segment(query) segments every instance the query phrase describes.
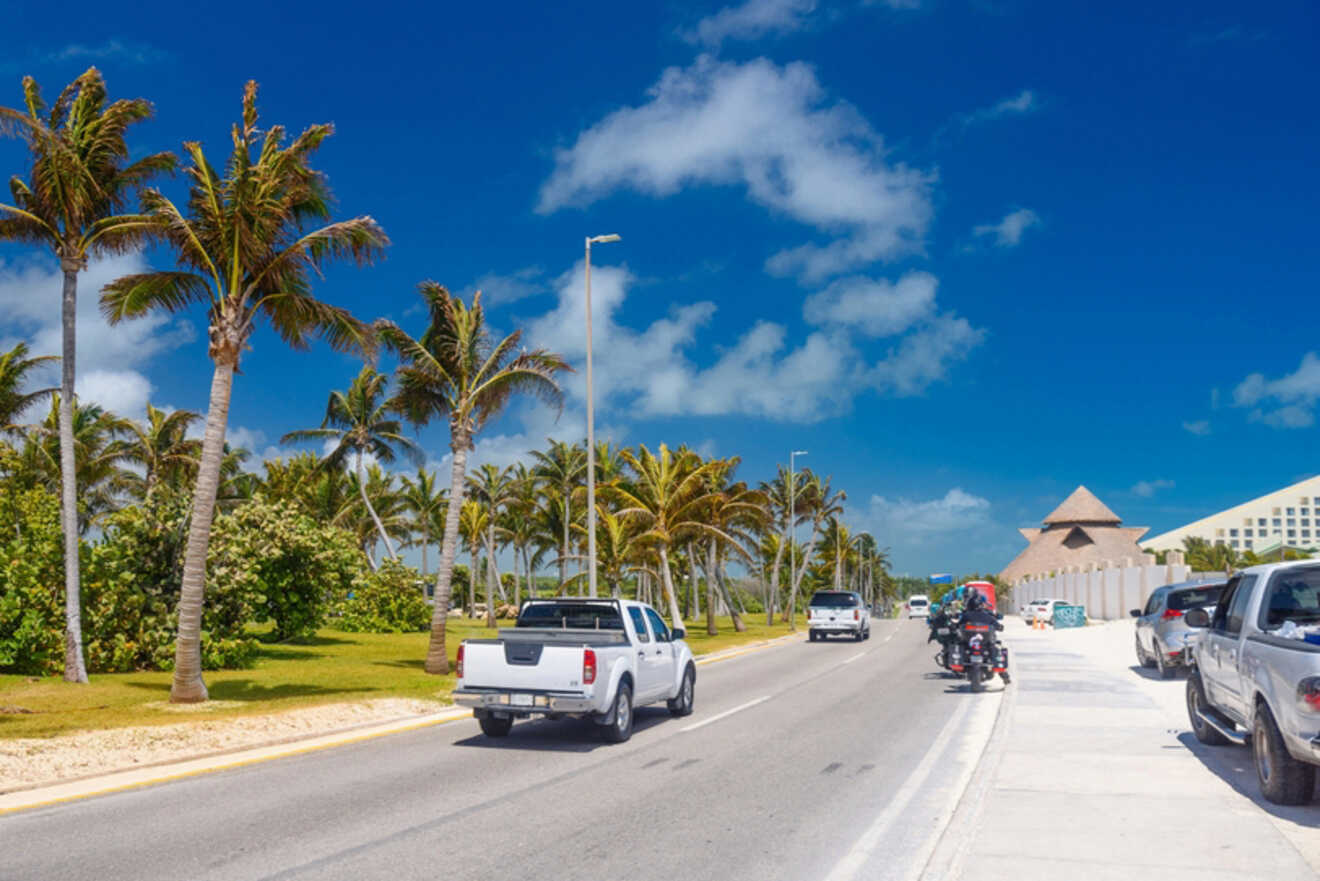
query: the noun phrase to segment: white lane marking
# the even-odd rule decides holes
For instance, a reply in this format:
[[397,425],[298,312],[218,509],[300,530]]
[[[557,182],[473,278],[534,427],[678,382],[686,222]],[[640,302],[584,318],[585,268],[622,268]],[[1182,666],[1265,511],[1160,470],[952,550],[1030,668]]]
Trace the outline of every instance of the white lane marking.
[[765,695],[701,721],[687,726],[680,729],[680,732],[686,732],[694,730],[723,719],[736,713],[750,708],[771,699],[771,695]]
[[898,630],[893,630],[882,642],[882,644],[886,643],[892,639],[896,634]]
[[902,816],[909,803],[923,788],[928,778],[953,737],[961,730],[962,722],[972,707],[973,701],[962,701],[958,710],[951,716],[922,759],[884,809],[843,857],[835,865],[823,881],[850,881],[857,877],[894,822]]
[[845,665],[857,660],[861,658],[867,654],[867,652],[863,651],[840,662],[840,665]]

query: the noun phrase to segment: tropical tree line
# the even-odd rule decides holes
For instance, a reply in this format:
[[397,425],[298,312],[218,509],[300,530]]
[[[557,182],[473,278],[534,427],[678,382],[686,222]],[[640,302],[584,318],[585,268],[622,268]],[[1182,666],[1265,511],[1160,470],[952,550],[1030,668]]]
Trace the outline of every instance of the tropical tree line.
[[[175,628],[172,701],[205,701],[203,643],[209,595],[224,595],[211,542],[217,513],[239,522],[258,502],[350,536],[366,565],[397,570],[399,548],[419,545],[427,577],[430,550],[438,550],[426,670],[448,672],[445,634],[460,549],[470,553],[467,612],[475,611],[477,582],[483,576],[488,623],[508,593],[497,561],[511,559],[513,603],[536,591],[539,567],[555,566],[559,591],[581,589],[585,525],[584,448],[557,442],[510,469],[484,465],[469,475],[466,462],[482,429],[520,395],[560,407],[559,375],[570,368],[557,353],[524,348],[520,331],[494,337],[478,293],[467,303],[434,281],[418,285],[427,320],[419,336],[385,319],[369,322],[315,296],[312,283],[330,261],[374,262],[390,242],[370,215],[332,221],[329,184],[310,162],[333,128],[315,124],[292,138],[282,126],[259,127],[256,83],[247,83],[229,154],[215,165],[197,140],[183,143],[184,161],[169,152],[132,160],[126,132],[152,113],[145,99],[109,101],[101,74],[92,67],[47,106],[33,78],[23,78],[21,107],[0,109],[0,132],[21,136],[30,151],[29,166],[10,180],[11,202],[0,204],[0,239],[27,243],[52,254],[62,266],[60,389],[31,389],[48,362],[19,346],[0,359],[0,426],[5,431],[3,477],[15,490],[58,495],[63,559],[65,679],[84,682],[81,563],[87,535],[127,510],[146,511],[162,497],[186,496],[175,530],[177,588],[168,614]],[[735,479],[738,459],[710,459],[662,444],[657,450],[601,448],[597,457],[599,572],[612,593],[634,592],[667,607],[671,618],[727,611],[740,629],[749,603],[728,575],[730,565],[762,587],[762,611],[793,622],[805,592],[815,586],[853,587],[878,597],[886,588],[886,557],[872,536],[850,530],[842,520],[844,494],[808,470],[751,486]],[[150,243],[174,257],[175,267],[117,278],[98,292],[103,315],[113,324],[160,312],[206,310],[212,379],[206,413],[149,409],[138,423],[76,399],[75,326],[78,277],[93,257],[136,250]],[[295,350],[319,341],[365,362],[346,390],[331,392],[321,425],[291,430],[285,442],[321,441],[331,451],[266,462],[261,477],[224,440],[235,379],[255,328],[263,322]],[[449,434],[449,482],[420,466],[425,457],[408,432],[442,421]],[[154,184],[159,176],[182,170],[187,199],[177,202]],[[22,421],[48,397],[49,412],[41,422]],[[386,470],[403,457],[416,473]],[[376,369],[383,354],[395,362],[391,372]]]

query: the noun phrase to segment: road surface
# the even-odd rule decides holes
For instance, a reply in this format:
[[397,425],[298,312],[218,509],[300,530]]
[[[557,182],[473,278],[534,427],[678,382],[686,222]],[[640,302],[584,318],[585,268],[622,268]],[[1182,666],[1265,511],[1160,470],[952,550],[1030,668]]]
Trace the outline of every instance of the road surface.
[[699,668],[694,715],[673,719],[663,707],[639,709],[634,737],[622,746],[600,743],[590,722],[520,721],[505,740],[488,740],[470,720],[0,818],[0,879],[29,881],[231,879],[280,881],[535,878],[736,881],[740,879],[918,879],[993,726],[999,693],[968,694],[965,682],[938,677],[921,621],[878,621],[870,641],[790,642]]

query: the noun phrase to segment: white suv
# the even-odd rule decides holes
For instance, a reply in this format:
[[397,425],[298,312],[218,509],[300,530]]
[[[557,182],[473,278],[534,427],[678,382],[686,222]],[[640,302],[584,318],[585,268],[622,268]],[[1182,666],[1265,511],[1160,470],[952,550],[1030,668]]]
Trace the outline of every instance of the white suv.
[[814,641],[827,638],[830,634],[847,634],[857,641],[870,638],[870,611],[859,593],[847,591],[818,591],[811,598],[808,610],[809,640]]
[[913,595],[908,598],[907,605],[908,618],[921,617],[928,617],[930,604],[929,598],[925,595]]

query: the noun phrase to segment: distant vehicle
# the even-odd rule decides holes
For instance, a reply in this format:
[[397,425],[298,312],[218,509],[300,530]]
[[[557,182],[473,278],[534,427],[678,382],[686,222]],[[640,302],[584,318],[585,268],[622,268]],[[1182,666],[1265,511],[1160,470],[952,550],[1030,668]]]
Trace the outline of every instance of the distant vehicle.
[[1054,607],[1058,605],[1066,605],[1066,601],[1057,598],[1032,600],[1023,612],[1023,617],[1029,625],[1039,619],[1053,624]]
[[569,716],[588,718],[600,726],[601,737],[610,742],[624,742],[631,736],[635,707],[665,701],[675,717],[692,713],[696,674],[694,660],[680,627],[671,631],[657,612],[647,604],[633,601],[560,598],[528,601],[523,605],[514,628],[500,630],[497,638],[463,640],[458,652],[455,703],[472,708],[484,734],[491,737],[507,736],[515,719],[539,714],[551,719]]
[[846,634],[858,641],[870,638],[870,612],[860,594],[855,592],[835,591],[818,591],[811,598],[808,609],[809,640],[813,642],[833,634]]
[[1187,625],[1185,614],[1193,609],[1205,609],[1208,615],[1213,613],[1225,583],[1195,583],[1182,583],[1159,588],[1152,593],[1144,609],[1133,609],[1130,614],[1135,620],[1135,646],[1138,662],[1144,667],[1156,667],[1162,678],[1171,678],[1184,663],[1189,639],[1196,631]]
[[929,613],[930,600],[926,595],[913,595],[908,598],[906,607],[909,618],[920,617],[927,617]]
[[1320,757],[1320,644],[1312,640],[1320,636],[1320,563],[1306,560],[1251,567],[1227,581],[1212,616],[1204,609],[1192,609],[1183,615],[1189,627],[1202,628],[1191,641],[1191,666],[1186,687],[1186,700],[1192,729],[1202,744],[1250,743],[1261,791],[1267,800],[1280,804],[1301,804],[1311,801]]
[[961,586],[964,602],[966,591],[976,591],[985,599],[991,612],[997,611],[995,587],[992,582],[982,581],[972,581]]

